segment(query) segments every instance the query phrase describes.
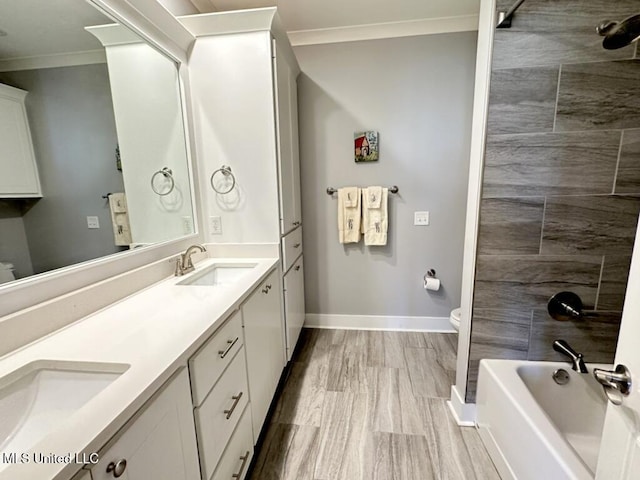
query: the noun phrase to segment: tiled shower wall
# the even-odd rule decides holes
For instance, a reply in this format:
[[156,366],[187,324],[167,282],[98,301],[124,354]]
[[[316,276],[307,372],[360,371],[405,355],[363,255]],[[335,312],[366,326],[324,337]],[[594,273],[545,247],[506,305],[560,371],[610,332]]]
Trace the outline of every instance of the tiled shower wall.
[[[553,339],[564,338],[591,362],[612,362],[614,354],[640,203],[640,122],[640,65],[634,45],[613,51],[604,50],[594,28],[604,19],[621,20],[640,11],[638,0],[529,0],[516,12],[511,29],[497,29],[494,46],[474,300],[467,395],[467,402],[474,402],[480,358],[559,360],[563,358],[552,350]],[[565,289],[579,294],[587,307],[597,309],[601,314],[582,322],[559,322],[549,318],[545,307],[550,296]],[[499,10],[507,10],[514,1],[499,1]]]

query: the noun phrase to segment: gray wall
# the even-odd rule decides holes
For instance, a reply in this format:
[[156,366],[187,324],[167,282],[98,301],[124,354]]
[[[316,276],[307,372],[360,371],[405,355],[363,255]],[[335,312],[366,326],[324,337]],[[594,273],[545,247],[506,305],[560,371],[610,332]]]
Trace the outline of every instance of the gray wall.
[[[305,269],[306,309],[308,313],[415,316],[448,316],[451,309],[459,306],[476,42],[475,32],[298,47],[294,49],[302,70],[299,80],[299,114]],[[339,245],[337,229],[337,194],[332,198],[325,193],[327,186],[340,187],[350,185],[399,185],[400,195],[390,195],[388,244],[384,247],[366,247],[362,244]],[[353,133],[362,130],[379,131],[380,161],[369,164],[354,164]],[[426,292],[422,287],[422,277],[429,268],[436,269],[443,286],[439,292]],[[413,227],[413,211],[430,210],[431,226]]]
[[[43,196],[23,217],[34,273],[38,273],[118,252],[123,249],[115,246],[108,205],[101,196],[111,192],[124,192],[122,175],[115,167],[115,149],[117,141],[107,68],[106,64],[0,73],[0,82],[28,91],[26,105],[43,192]],[[99,216],[100,229],[88,230],[86,216]]]
[[[561,0],[524,3],[515,17],[512,29],[496,30],[490,94],[488,127],[472,327],[467,401],[474,401],[479,360],[485,358],[564,360],[552,347],[553,339],[564,338],[591,362],[613,362],[640,202],[640,96],[640,61],[634,59],[636,45],[614,51],[605,51],[594,27],[605,18],[622,19],[638,11],[638,0],[600,1]],[[601,315],[584,322],[559,322],[550,318],[545,309],[550,296],[565,289],[579,294],[589,309],[595,307]],[[511,5],[511,0],[499,2],[503,8]]]

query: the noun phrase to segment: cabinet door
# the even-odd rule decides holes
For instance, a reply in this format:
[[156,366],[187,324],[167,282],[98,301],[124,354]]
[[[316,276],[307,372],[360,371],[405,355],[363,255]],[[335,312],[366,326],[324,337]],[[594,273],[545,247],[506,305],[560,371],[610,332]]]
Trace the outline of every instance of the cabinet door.
[[0,84],[0,197],[39,197],[41,194],[31,136],[24,104],[24,99],[27,92],[15,88]]
[[301,224],[300,177],[298,131],[297,92],[296,76],[283,55],[278,55],[274,42],[275,57],[274,61],[274,78],[277,122],[280,205],[281,234],[285,234],[297,226]]
[[303,258],[301,255],[293,266],[284,277],[285,316],[287,347],[287,358],[290,360],[299,337],[305,318],[304,279]]
[[242,307],[242,313],[244,324],[245,343],[250,400],[252,415],[254,442],[256,442],[265,419],[285,363],[285,356],[283,322],[281,310],[281,291],[279,273],[277,269],[256,289]]
[[109,480],[115,478],[123,480],[200,480],[194,423],[192,411],[188,375],[186,369],[182,369],[143,409],[105,448],[100,455],[100,461],[91,470],[93,480]]

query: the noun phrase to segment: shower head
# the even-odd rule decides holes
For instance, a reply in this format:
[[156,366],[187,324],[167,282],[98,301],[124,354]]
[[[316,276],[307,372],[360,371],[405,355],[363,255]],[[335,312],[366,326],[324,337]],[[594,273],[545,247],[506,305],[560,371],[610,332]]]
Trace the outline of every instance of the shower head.
[[611,50],[624,47],[640,39],[640,13],[629,17],[621,22],[606,20],[596,27],[596,30],[599,35],[604,36],[603,45],[605,49]]

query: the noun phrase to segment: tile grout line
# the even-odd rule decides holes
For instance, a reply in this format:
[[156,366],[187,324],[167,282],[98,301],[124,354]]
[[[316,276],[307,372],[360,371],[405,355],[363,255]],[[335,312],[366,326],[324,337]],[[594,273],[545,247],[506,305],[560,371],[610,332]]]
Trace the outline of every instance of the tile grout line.
[[621,157],[624,138],[624,130],[621,130],[620,137],[620,143],[619,145],[617,158],[616,167],[614,174],[614,176],[612,190],[611,195],[615,194],[617,179],[619,168]]
[[[558,59],[552,63],[537,63],[531,64],[510,66],[498,67],[492,67],[492,71],[502,71],[520,69],[535,69],[548,68],[550,69],[556,66],[560,63],[566,66],[574,66],[589,65],[601,63],[606,63],[623,62],[636,59],[638,57],[631,53],[631,55],[619,58],[592,60],[570,61],[563,61],[562,59]],[[640,47],[635,50],[635,55],[639,54]]]
[[594,310],[597,310],[599,301],[599,297],[600,293],[603,274],[604,269],[605,255],[603,255],[602,258],[600,273],[599,277],[595,303],[594,308]]
[[[487,138],[514,137],[519,137],[536,136],[556,134],[561,135],[568,134],[588,134],[608,132],[617,132],[623,129],[617,128],[609,127],[610,128],[598,129],[596,128],[590,129],[564,130],[556,131],[521,132],[495,133],[487,134]],[[636,129],[636,127],[626,129]]]
[[555,104],[552,133],[556,133],[556,127],[558,110],[559,98],[560,88],[561,78],[562,68],[562,64],[560,64],[558,70],[557,88],[556,93]]
[[546,216],[547,200],[547,196],[544,197],[543,211],[541,227],[540,241],[539,246],[539,250],[538,255],[542,255],[542,248],[544,233],[544,224]]

